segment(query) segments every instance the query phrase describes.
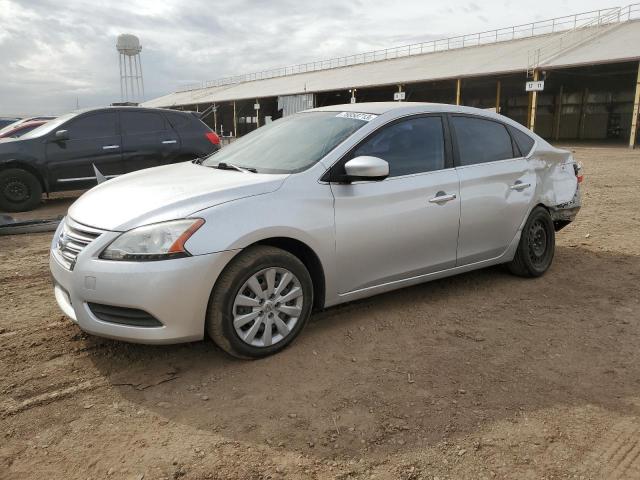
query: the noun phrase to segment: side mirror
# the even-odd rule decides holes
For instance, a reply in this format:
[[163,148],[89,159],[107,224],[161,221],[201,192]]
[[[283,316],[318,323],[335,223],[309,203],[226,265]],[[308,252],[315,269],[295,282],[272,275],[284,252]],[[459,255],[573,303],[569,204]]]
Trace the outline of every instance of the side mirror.
[[69,135],[67,130],[57,130],[54,136],[56,141],[62,141],[69,140]]
[[345,163],[346,181],[368,180],[377,181],[385,179],[389,174],[389,166],[386,161],[377,157],[367,156],[359,156]]

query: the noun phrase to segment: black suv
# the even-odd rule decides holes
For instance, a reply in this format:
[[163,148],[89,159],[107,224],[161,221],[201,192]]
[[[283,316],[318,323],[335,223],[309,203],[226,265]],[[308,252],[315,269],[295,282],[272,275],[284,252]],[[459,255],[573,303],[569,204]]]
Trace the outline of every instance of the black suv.
[[98,174],[108,178],[150,167],[189,160],[210,154],[220,148],[220,138],[193,112],[182,112],[170,110],[131,107],[108,107],[67,114],[50,121],[17,139],[0,139],[0,211],[27,211],[38,206],[43,192],[83,189],[94,186]]

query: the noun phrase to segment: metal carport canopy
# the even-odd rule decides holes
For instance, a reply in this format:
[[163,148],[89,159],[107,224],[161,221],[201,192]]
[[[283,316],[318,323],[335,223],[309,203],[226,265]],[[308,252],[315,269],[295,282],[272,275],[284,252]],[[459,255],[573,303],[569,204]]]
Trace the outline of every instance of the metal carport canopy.
[[[571,35],[580,35],[579,31],[557,33],[432,53],[428,53],[362,64],[246,82],[174,93],[145,102],[144,107],[168,107],[220,102],[347,89],[400,84],[458,78],[483,76],[526,71],[529,53],[547,43],[556,36],[564,35],[567,40],[567,44],[571,44]],[[603,29],[602,34],[583,41],[547,61],[543,60],[538,68],[547,69],[603,63],[610,63],[640,59],[640,21],[629,21],[612,26],[589,27]]]

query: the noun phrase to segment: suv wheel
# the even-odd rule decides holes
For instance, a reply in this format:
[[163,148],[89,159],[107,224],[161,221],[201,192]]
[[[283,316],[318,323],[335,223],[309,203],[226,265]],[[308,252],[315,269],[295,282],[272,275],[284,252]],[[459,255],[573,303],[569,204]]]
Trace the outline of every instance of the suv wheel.
[[550,266],[554,257],[555,247],[555,231],[553,223],[549,213],[544,207],[538,206],[533,210],[524,226],[519,244],[514,259],[507,264],[510,271],[516,275],[526,277],[538,277],[545,273]]
[[0,171],[0,210],[11,212],[18,212],[32,210],[36,208],[39,204],[41,199],[42,189],[40,182],[33,174],[25,170],[18,168],[11,168]]
[[209,303],[206,322],[207,332],[217,345],[230,354],[240,358],[259,358],[273,354],[281,350],[294,340],[303,328],[310,316],[313,303],[313,286],[309,272],[298,258],[286,251],[271,246],[257,246],[249,248],[233,259],[220,276],[213,290]]

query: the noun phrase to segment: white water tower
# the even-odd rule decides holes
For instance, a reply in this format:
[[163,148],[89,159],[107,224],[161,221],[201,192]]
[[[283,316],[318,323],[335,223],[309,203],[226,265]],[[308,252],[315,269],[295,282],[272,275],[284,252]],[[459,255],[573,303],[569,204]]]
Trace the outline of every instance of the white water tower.
[[140,53],[142,49],[139,38],[131,34],[122,34],[117,37],[116,47],[119,54],[120,79],[121,99],[122,102],[134,102],[143,100],[144,96],[144,86]]

